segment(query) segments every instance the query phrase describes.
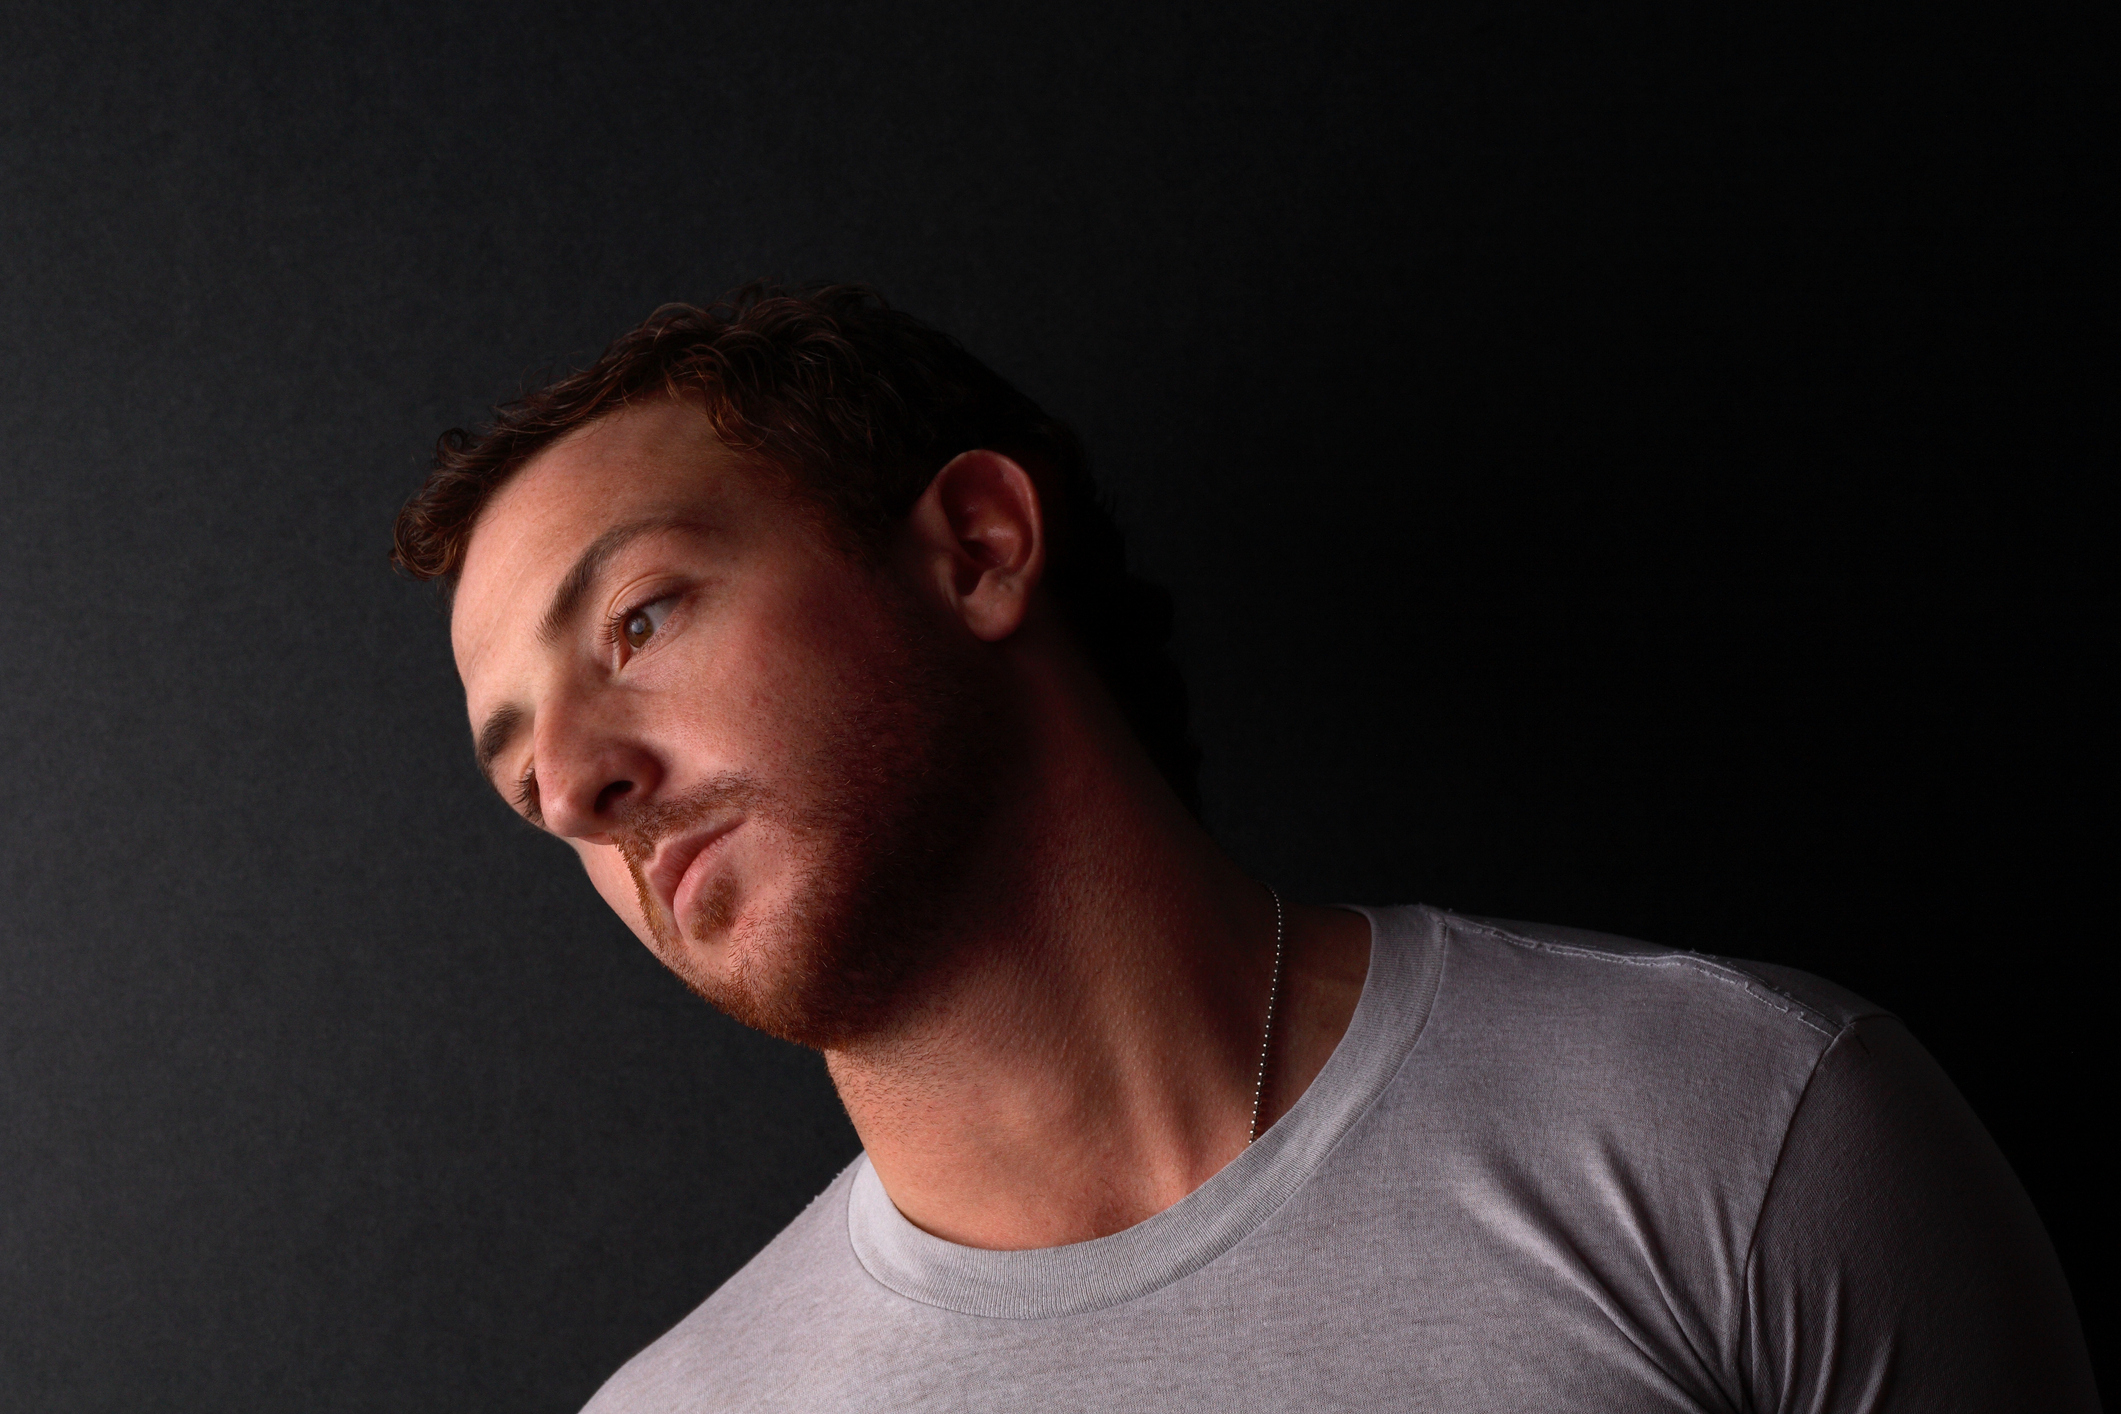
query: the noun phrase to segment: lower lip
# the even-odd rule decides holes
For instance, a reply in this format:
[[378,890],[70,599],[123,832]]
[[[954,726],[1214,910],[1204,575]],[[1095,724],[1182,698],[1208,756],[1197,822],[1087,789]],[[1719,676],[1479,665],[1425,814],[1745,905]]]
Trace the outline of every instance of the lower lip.
[[719,854],[736,827],[732,826],[709,841],[689,864],[674,890],[671,904],[674,920],[682,930],[686,919],[696,904],[707,883]]

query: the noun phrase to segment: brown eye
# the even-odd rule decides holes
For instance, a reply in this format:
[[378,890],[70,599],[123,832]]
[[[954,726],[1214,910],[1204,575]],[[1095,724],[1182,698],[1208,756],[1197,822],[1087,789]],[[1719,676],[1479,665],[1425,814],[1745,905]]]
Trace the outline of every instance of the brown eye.
[[665,621],[675,604],[677,596],[673,595],[641,606],[627,614],[620,624],[620,635],[629,650],[639,651]]

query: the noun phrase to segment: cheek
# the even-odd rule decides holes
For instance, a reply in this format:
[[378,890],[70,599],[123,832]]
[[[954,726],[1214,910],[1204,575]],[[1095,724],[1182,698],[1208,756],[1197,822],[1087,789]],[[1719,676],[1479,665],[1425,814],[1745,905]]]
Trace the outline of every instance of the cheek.
[[701,763],[726,761],[728,766],[772,783],[807,765],[822,732],[888,670],[888,652],[879,651],[895,637],[897,627],[862,593],[829,578],[820,583],[773,586],[783,591],[740,618],[715,644],[715,654],[681,696],[683,707],[672,726]]
[[614,847],[570,841],[597,891],[642,942],[653,946],[653,935],[642,913],[635,881],[618,849]]

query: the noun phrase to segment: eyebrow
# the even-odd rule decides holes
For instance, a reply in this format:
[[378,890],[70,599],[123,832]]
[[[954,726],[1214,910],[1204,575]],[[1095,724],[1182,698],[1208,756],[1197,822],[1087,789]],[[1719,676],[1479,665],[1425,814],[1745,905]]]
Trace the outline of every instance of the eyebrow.
[[[581,553],[559,585],[536,631],[539,642],[548,647],[555,645],[579,613],[601,570],[625,547],[645,535],[672,529],[700,527],[697,520],[672,516],[655,516],[621,524],[605,530]],[[516,704],[504,704],[491,713],[475,734],[475,758],[481,774],[491,779],[493,764],[523,730],[529,715]]]
[[537,631],[539,642],[549,647],[556,644],[580,609],[598,575],[609,561],[634,540],[654,532],[693,525],[690,521],[669,517],[652,517],[625,523],[607,529],[583,551],[559,585]]

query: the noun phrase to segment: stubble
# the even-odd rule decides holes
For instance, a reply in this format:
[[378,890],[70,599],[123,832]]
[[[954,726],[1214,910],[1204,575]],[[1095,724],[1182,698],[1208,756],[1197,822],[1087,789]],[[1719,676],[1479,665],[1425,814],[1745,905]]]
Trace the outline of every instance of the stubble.
[[[811,746],[800,769],[779,789],[742,775],[726,776],[634,815],[619,843],[663,961],[697,994],[741,1023],[805,1046],[833,1050],[886,1035],[900,1026],[950,963],[950,916],[969,885],[970,858],[995,810],[1001,749],[1001,683],[975,644],[953,642],[880,575],[879,589],[890,630],[876,643],[838,700],[822,704],[795,724]],[[778,906],[747,905],[740,882],[725,873],[682,920],[668,918],[646,882],[645,869],[660,839],[734,813],[743,816],[744,828],[777,835],[793,866],[794,889]]]

